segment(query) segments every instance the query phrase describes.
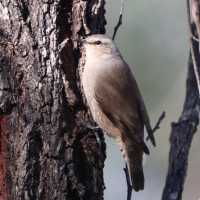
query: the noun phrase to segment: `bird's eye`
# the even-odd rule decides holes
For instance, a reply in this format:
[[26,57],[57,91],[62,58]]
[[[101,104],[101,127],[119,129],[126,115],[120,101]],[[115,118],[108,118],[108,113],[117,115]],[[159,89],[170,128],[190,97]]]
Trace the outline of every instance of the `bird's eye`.
[[95,42],[96,45],[98,45],[102,44],[102,42],[98,40],[98,41]]

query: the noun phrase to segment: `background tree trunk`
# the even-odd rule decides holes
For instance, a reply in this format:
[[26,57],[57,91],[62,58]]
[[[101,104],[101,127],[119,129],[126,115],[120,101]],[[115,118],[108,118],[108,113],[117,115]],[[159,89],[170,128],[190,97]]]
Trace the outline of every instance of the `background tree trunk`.
[[[188,65],[188,72],[186,86],[186,96],[184,105],[182,113],[179,119],[178,123],[172,123],[172,129],[170,139],[170,144],[171,144],[169,156],[169,164],[167,176],[165,185],[162,196],[162,200],[182,200],[182,194],[187,173],[189,152],[194,134],[196,133],[197,127],[199,123],[199,95],[196,78],[194,70],[193,61],[190,54]],[[193,41],[194,50],[196,57],[199,58],[199,44],[197,41]],[[192,27],[194,37],[198,37],[197,31],[194,23]],[[199,72],[200,72],[200,64],[198,59],[197,60],[196,60]]]
[[74,48],[70,39],[60,55],[59,52],[59,45],[64,39],[98,33],[105,33],[104,0],[97,1],[93,0],[84,1],[80,0],[45,0],[41,1],[25,0],[1,0],[0,5],[0,125],[0,200],[17,199],[66,199],[70,200],[83,199],[103,199],[104,182],[103,177],[103,169],[105,156],[101,156],[105,149],[104,137],[100,132],[100,136],[103,143],[100,150],[93,132],[87,130],[76,117],[77,113],[83,120],[92,122],[86,106],[84,104],[80,81],[81,72],[84,62],[84,55],[79,62],[80,52]]

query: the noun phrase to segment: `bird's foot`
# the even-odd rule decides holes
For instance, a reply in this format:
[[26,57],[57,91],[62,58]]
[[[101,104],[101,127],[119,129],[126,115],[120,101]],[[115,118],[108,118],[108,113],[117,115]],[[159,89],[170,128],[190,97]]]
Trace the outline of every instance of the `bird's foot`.
[[82,120],[83,121],[81,121],[84,126],[89,129],[93,131],[97,131],[101,128],[99,126],[95,126],[91,124],[88,122],[86,122]]
[[80,116],[76,115],[76,116],[80,121],[84,127],[93,131],[94,131],[94,132],[96,139],[98,145],[101,151],[101,141],[99,136],[98,131],[101,130],[99,126],[94,126],[90,123],[89,122],[85,122]]
[[93,131],[97,131],[101,128],[99,126],[95,126],[93,125],[89,122],[84,121],[79,115],[76,115],[76,116],[80,121],[84,127]]

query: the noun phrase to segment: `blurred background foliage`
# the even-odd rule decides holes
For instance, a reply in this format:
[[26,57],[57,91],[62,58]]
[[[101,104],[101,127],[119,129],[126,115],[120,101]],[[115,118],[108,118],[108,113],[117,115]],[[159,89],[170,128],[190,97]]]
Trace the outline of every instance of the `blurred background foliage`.
[[[145,176],[145,190],[138,193],[133,192],[132,199],[137,200],[160,200],[165,182],[165,179],[168,167],[169,142],[169,138],[171,131],[171,122],[177,122],[182,110],[183,105],[185,98],[185,87],[187,71],[187,65],[189,53],[187,22],[185,2],[180,0],[175,1],[171,0],[166,1],[154,0],[125,0],[125,4],[123,18],[123,23],[118,30],[115,41],[124,58],[131,68],[140,88],[151,119],[152,126],[154,126],[162,112],[166,110],[166,117],[162,123],[160,128],[156,133],[157,148],[155,148],[148,142],[151,154],[145,158],[144,170]],[[127,192],[126,182],[123,169],[124,165],[124,160],[118,147],[115,141],[106,136],[107,150],[107,157],[104,170],[104,175],[106,187],[105,194],[105,200],[125,200]],[[200,139],[197,131],[193,141],[189,157],[189,166],[188,173],[183,194],[183,200],[198,200],[200,196],[199,186],[200,182],[200,172],[199,174],[200,162],[199,150],[200,148]],[[118,22],[121,0],[107,0],[106,4],[107,36],[112,37],[113,29]]]

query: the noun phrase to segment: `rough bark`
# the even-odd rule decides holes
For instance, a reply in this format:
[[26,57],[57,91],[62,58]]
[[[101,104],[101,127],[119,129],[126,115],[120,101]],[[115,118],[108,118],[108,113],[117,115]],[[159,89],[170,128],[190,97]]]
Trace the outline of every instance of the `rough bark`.
[[[187,173],[188,163],[188,158],[189,152],[193,137],[197,129],[197,126],[199,122],[199,96],[196,78],[195,76],[193,64],[192,59],[190,54],[188,65],[188,72],[186,90],[186,97],[182,113],[179,119],[178,123],[172,123],[172,129],[171,133],[170,140],[171,147],[169,157],[169,165],[168,172],[164,189],[162,197],[162,200],[182,200],[182,194]],[[193,40],[194,49],[197,59],[199,57],[198,42],[194,41]],[[196,29],[193,25],[193,34],[197,37]],[[196,60],[199,72],[200,70],[199,59]]]
[[41,1],[25,0],[0,0],[0,7],[0,129],[0,199],[5,200],[12,199],[66,199],[70,200],[83,199],[103,199],[104,182],[103,175],[104,157],[101,156],[105,149],[103,134],[99,133],[103,144],[101,150],[98,145],[94,133],[86,129],[75,116],[79,114],[83,120],[92,122],[81,91],[80,77],[84,61],[84,55],[79,62],[81,55],[78,49],[73,49],[73,44],[70,39],[60,55],[58,53],[60,43],[66,38],[71,38],[93,33],[105,33],[104,0],[97,1],[93,0],[84,1],[80,0],[45,0]]

